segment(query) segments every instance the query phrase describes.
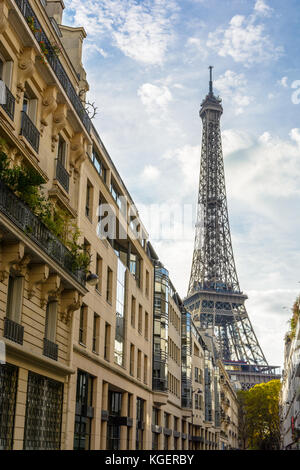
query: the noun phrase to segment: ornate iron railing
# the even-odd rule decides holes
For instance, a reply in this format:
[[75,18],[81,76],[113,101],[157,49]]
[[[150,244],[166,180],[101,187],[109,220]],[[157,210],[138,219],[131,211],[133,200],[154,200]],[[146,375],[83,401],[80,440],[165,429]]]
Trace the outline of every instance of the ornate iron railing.
[[23,345],[24,327],[20,324],[15,322],[7,317],[5,317],[4,320],[4,337],[9,339],[17,343]]
[[44,338],[43,353],[46,356],[56,361],[58,360],[58,345],[55,343],[54,343],[46,338]]
[[21,127],[20,134],[23,135],[30,144],[34,150],[38,153],[40,136],[38,129],[35,126],[29,117],[26,113],[27,112],[22,111],[21,114],[22,115],[21,120]]
[[84,271],[80,270],[74,270],[74,258],[70,251],[65,246],[39,219],[24,202],[19,199],[5,184],[4,182],[0,180],[0,211],[10,219],[17,226],[22,230],[55,261],[69,274],[78,282],[84,286],[86,277]]
[[13,122],[14,119],[15,103],[15,99],[13,95],[7,86],[6,87],[6,102],[5,104],[1,104],[2,107]]
[[90,132],[91,123],[88,115],[82,104],[82,103],[64,68],[54,51],[53,47],[50,42],[37,18],[37,17],[28,0],[15,0],[17,5],[25,19],[33,18],[35,31],[33,33],[38,41],[43,41],[48,52],[46,56],[47,61],[53,70],[66,93],[85,128]]
[[63,383],[34,373],[29,370],[28,378],[26,408],[23,447],[24,450],[60,450],[61,440],[62,407],[63,401]]
[[0,450],[12,450],[13,446],[13,441],[15,418],[15,412],[16,398],[18,379],[18,369],[16,366],[9,364],[1,364],[0,367]]
[[64,189],[67,191],[65,192],[69,192],[69,181],[70,177],[69,174],[59,159],[56,159],[56,178]]

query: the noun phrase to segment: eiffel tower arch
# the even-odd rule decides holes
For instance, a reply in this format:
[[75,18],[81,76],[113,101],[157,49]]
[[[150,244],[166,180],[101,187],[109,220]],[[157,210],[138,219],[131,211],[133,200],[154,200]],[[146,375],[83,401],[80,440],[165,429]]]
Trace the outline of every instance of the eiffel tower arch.
[[279,377],[276,373],[276,367],[269,366],[255,334],[245,306],[245,301],[247,297],[240,289],[233,253],[228,214],[220,124],[220,120],[223,110],[220,98],[215,96],[213,92],[212,67],[210,65],[209,93],[203,101],[199,112],[203,127],[197,215],[194,250],[193,255],[191,273],[187,296],[184,300],[184,304],[191,313],[194,321],[200,331],[206,332],[214,337],[218,353],[222,359],[231,378],[240,382],[243,388],[248,388],[258,383],[265,382]]

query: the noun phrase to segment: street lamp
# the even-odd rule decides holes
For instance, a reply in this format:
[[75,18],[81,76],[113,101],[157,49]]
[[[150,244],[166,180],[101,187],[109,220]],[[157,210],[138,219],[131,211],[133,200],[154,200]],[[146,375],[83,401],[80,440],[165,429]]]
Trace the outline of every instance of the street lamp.
[[99,279],[98,275],[93,273],[90,270],[89,273],[86,277],[86,281],[89,285],[94,286],[98,283]]

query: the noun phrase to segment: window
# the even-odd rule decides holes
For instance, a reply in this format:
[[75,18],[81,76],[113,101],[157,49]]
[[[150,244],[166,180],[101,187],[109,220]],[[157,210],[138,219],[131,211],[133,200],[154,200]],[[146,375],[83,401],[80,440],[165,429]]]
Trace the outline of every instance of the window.
[[148,358],[145,354],[144,359],[144,383],[147,384],[148,382]]
[[135,297],[132,296],[131,305],[131,325],[134,329],[135,327],[135,323],[136,307],[136,301]]
[[[108,422],[107,431],[107,450],[120,450],[120,435],[121,429],[120,425],[116,424],[112,424],[112,422]],[[122,394],[118,392],[109,391],[108,402],[109,411],[109,415],[113,417],[121,416],[122,400]]]
[[5,364],[1,364],[0,369],[0,402],[1,406],[0,421],[0,446],[1,450],[12,450],[13,446],[13,440],[15,420],[15,411],[18,380],[18,367],[7,363]]
[[146,340],[150,339],[149,338],[149,315],[146,311],[145,313],[145,335],[144,335]]
[[105,324],[105,334],[104,353],[104,358],[109,361],[110,359],[110,344],[111,328],[110,324],[106,323]]
[[179,431],[178,427],[179,423],[179,419],[178,417],[174,417],[174,429],[175,431]]
[[107,282],[106,297],[107,303],[108,301],[111,305],[112,303],[112,278],[113,274],[112,270],[108,267],[107,268]]
[[138,255],[131,253],[130,256],[130,271],[133,275],[134,276],[138,286],[140,287],[140,277],[141,265],[141,261]]
[[169,414],[165,412],[164,415],[164,427],[168,429],[169,427],[170,416]]
[[47,303],[46,311],[45,330],[45,338],[50,341],[54,343],[55,343],[56,335],[57,310],[58,305],[57,301],[51,301]]
[[88,179],[86,189],[86,207],[85,212],[87,217],[91,220],[92,220],[92,212],[93,206],[92,208],[93,202],[93,187],[89,181]]
[[91,429],[93,412],[93,391],[94,377],[85,372],[78,370],[77,381],[76,404],[74,439],[74,450],[89,450],[90,448]]
[[159,409],[154,407],[152,409],[152,424],[155,425],[159,425]]
[[0,55],[0,79],[4,82],[6,86],[10,89],[11,85],[12,70],[13,66],[13,62],[10,60],[5,60],[3,56]]
[[80,309],[80,313],[79,330],[79,343],[84,345],[86,344],[86,340],[87,320],[87,306],[83,304]]
[[63,383],[29,371],[28,378],[25,419],[24,434],[24,439],[23,450],[60,450],[63,394]]
[[16,323],[21,323],[22,304],[23,300],[23,296],[24,276],[19,276],[13,277],[15,276],[10,275],[8,281],[7,307],[6,314],[8,318]]
[[199,382],[199,370],[196,366],[194,369],[195,378],[195,382]]
[[98,276],[99,280],[95,287],[98,292],[101,292],[102,288],[102,267],[103,261],[101,257],[97,253],[96,260],[96,275]]
[[131,344],[130,347],[130,375],[134,375],[135,360],[134,355],[135,357],[135,348],[133,344]]
[[159,438],[159,434],[152,432],[152,450],[158,450]]
[[92,161],[96,170],[101,177],[103,178],[104,182],[106,182],[106,168],[105,168],[101,159],[94,147],[93,146],[92,157]]
[[148,298],[149,296],[149,273],[146,269],[146,278],[145,293]]
[[143,426],[142,425],[144,421],[144,407],[145,401],[137,396],[136,407],[136,450],[142,450],[143,448],[143,434],[144,436],[143,430]]
[[25,85],[25,90],[23,98],[22,111],[29,117],[33,124],[36,122],[37,104],[37,100],[33,93],[27,85]]
[[137,378],[140,379],[141,379],[141,373],[142,357],[142,353],[139,349],[138,351],[137,368]]
[[118,365],[123,366],[124,362],[124,349],[125,327],[125,302],[126,280],[126,267],[118,258],[117,277],[116,302],[116,319],[115,342],[114,355],[115,361]]
[[57,158],[61,165],[65,167],[66,165],[66,143],[64,139],[63,139],[61,135],[59,135],[58,145]]
[[126,201],[126,197],[121,195],[120,194],[116,187],[114,183],[111,183],[111,189],[110,187],[111,194],[114,200],[116,201],[117,205],[122,213],[125,215],[126,213],[126,209],[127,205]]
[[142,307],[139,303],[138,318],[138,331],[141,335],[142,333]]
[[100,324],[100,316],[96,313],[94,313],[93,330],[92,348],[93,352],[98,353],[99,353],[99,342]]

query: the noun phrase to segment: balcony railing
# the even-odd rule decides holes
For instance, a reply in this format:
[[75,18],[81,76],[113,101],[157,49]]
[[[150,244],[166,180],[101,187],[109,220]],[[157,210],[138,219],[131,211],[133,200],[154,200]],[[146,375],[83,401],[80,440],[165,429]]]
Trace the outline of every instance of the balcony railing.
[[21,120],[21,127],[20,134],[23,135],[30,144],[37,153],[39,149],[39,145],[40,135],[38,130],[33,123],[29,117],[26,113],[27,112],[22,111],[21,114],[22,115]]
[[9,339],[17,343],[23,345],[24,327],[20,324],[15,322],[7,317],[5,317],[4,320],[4,337]]
[[44,341],[43,354],[48,357],[56,361],[57,361],[58,357],[58,345],[54,343],[46,338],[44,338]]
[[5,215],[18,227],[23,231],[47,254],[78,282],[83,286],[85,285],[85,273],[81,270],[74,271],[74,259],[70,251],[65,246],[33,213],[29,207],[22,201],[0,180],[0,211]]
[[87,131],[90,132],[91,122],[89,117],[77,93],[61,63],[57,56],[54,52],[51,44],[36,16],[34,10],[32,9],[28,0],[16,0],[17,5],[25,19],[32,17],[34,20],[34,26],[37,31],[34,34],[38,41],[44,41],[48,53],[46,58],[71,102],[76,112]]
[[15,103],[15,99],[13,95],[7,86],[6,87],[6,102],[5,104],[1,104],[2,107],[13,122],[14,119]]
[[56,178],[64,189],[65,189],[66,192],[69,192],[69,181],[70,177],[69,174],[59,159],[56,159]]

